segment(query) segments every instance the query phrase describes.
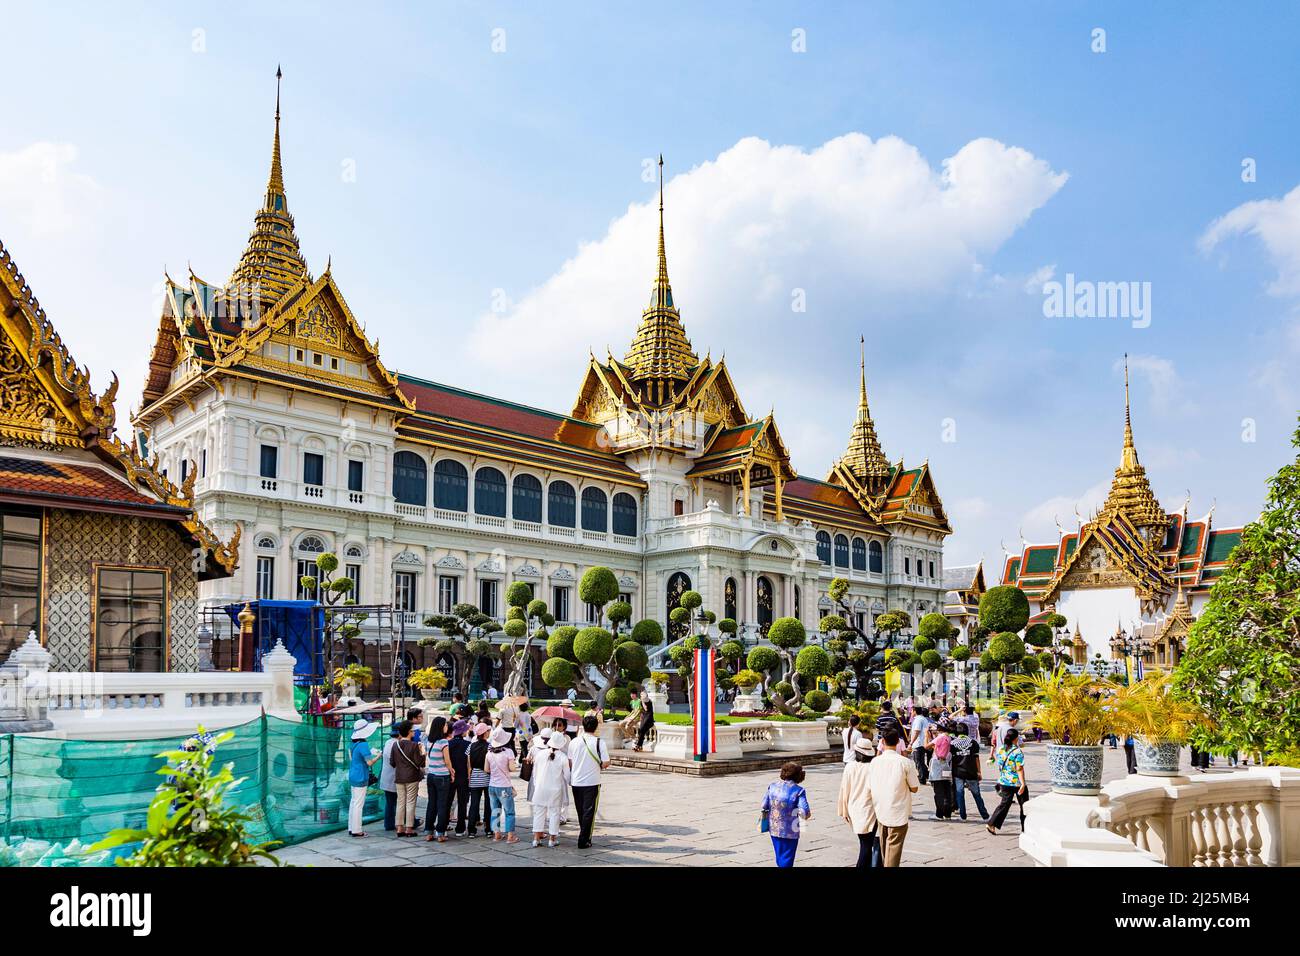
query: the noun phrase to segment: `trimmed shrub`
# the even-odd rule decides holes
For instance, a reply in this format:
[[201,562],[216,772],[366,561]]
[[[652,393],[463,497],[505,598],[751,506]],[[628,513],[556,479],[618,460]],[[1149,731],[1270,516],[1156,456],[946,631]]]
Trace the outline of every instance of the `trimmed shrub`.
[[745,661],[748,669],[762,673],[769,673],[779,666],[781,662],[780,656],[773,648],[765,646],[759,646],[750,650]]
[[931,641],[931,647],[936,647],[939,641],[950,638],[952,626],[942,613],[932,612],[923,616],[918,624],[917,633],[919,638],[925,638]]
[[993,632],[1018,632],[1024,629],[1030,617],[1030,608],[1028,598],[1019,588],[1011,585],[1004,585],[991,588],[982,595],[979,607],[979,622]]
[[723,634],[735,634],[738,630],[738,625],[736,621],[730,618],[722,618],[718,623],[719,632]]
[[787,650],[802,646],[806,640],[806,631],[803,624],[795,617],[783,617],[777,619],[771,624],[767,636],[771,644]]
[[702,605],[703,601],[702,595],[698,591],[692,590],[686,590],[679,598],[679,606],[689,611],[697,609]]
[[548,686],[554,688],[567,688],[573,684],[575,675],[573,664],[569,661],[558,657],[551,657],[543,663],[541,671],[542,680]]
[[534,599],[527,604],[526,613],[528,618],[542,618],[548,613],[548,607],[545,601],[538,599]]
[[633,611],[632,607],[629,603],[621,601],[615,601],[608,606],[605,611],[606,618],[613,624],[619,624],[630,620]]
[[1050,647],[1054,638],[1053,630],[1046,624],[1041,622],[1031,625],[1026,629],[1024,639],[1025,643],[1038,648]]
[[949,657],[955,661],[959,661],[963,662],[969,660],[971,656],[971,648],[967,645],[958,645],[951,650]]
[[839,615],[830,614],[820,619],[819,630],[823,633],[827,634],[840,632],[849,630],[845,618]]
[[919,656],[911,651],[903,650],[896,650],[887,657],[887,666],[891,668],[896,668],[901,671],[911,671],[919,660]]
[[794,688],[788,681],[780,681],[771,687],[771,693],[774,695],[779,695],[787,701],[794,696]]
[[523,620],[515,619],[511,619],[506,622],[503,629],[506,636],[515,639],[523,638],[527,633],[527,625]]
[[763,675],[758,671],[751,669],[742,669],[732,678],[735,685],[743,688],[750,689],[757,686],[762,683]]
[[605,701],[605,705],[610,708],[617,710],[625,710],[630,706],[631,700],[631,694],[627,687],[616,686],[611,688],[606,692]]
[[676,624],[688,624],[690,620],[690,612],[686,608],[678,607],[671,610],[669,614],[670,620]]
[[663,628],[656,619],[643,619],[633,626],[631,633],[631,640],[648,647],[659,645],[663,640]]
[[824,676],[831,672],[831,662],[830,657],[822,647],[811,645],[801,649],[797,655],[795,664],[796,670],[799,674],[808,677]]
[[528,606],[533,597],[532,588],[524,581],[515,581],[507,587],[505,597],[507,605],[513,608],[523,609]]
[[943,664],[943,656],[936,650],[931,649],[923,652],[920,658],[923,669],[930,671],[937,670],[941,668]]
[[587,627],[578,632],[573,641],[574,656],[579,663],[599,665],[607,664],[614,650],[614,638],[610,632],[601,627]]
[[934,650],[936,646],[935,641],[928,637],[924,636],[917,636],[912,643],[912,650],[918,654],[923,654],[928,651]]
[[574,656],[574,640],[579,632],[577,627],[569,625],[557,627],[547,640],[547,655],[552,658],[563,658],[571,661],[576,660]]
[[617,599],[620,591],[617,577],[610,569],[602,566],[596,566],[586,570],[579,583],[579,597],[582,602],[602,607]]
[[527,618],[523,608],[516,606],[512,606],[508,608],[505,619],[508,621],[516,620],[523,621]]
[[1013,664],[1023,659],[1026,653],[1024,642],[1013,632],[1003,632],[994,635],[990,640],[988,650],[994,661],[1001,665]]
[[739,660],[744,654],[744,647],[739,641],[726,641],[721,644],[719,651],[722,658],[729,661]]
[[824,691],[820,690],[813,690],[804,695],[804,702],[810,710],[820,713],[824,713],[829,710],[831,703],[831,696]]
[[990,672],[998,670],[998,664],[989,650],[986,650],[980,655],[978,663],[979,670],[986,672]]
[[615,649],[615,659],[619,667],[629,671],[640,671],[648,669],[648,656],[644,646],[630,640],[619,643]]

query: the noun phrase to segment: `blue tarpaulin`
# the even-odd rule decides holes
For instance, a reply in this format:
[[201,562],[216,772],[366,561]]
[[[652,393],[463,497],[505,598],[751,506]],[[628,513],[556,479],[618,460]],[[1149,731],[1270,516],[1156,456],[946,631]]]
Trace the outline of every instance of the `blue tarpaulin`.
[[[324,607],[313,601],[267,601],[250,602],[249,607],[256,616],[254,627],[255,669],[260,670],[262,655],[269,652],[279,639],[296,660],[294,671],[296,677],[321,679],[325,669],[323,641],[324,627]],[[244,604],[231,604],[223,608],[238,630],[238,614],[243,610]]]

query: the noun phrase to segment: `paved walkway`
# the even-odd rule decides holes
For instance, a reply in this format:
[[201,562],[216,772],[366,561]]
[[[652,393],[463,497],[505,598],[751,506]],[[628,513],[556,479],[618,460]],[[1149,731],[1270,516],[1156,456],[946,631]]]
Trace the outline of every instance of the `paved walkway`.
[[[777,774],[766,772],[706,778],[616,768],[605,773],[594,845],[590,850],[576,850],[576,824],[562,826],[559,848],[531,848],[531,809],[522,796],[526,785],[516,784],[519,844],[508,846],[480,836],[474,839],[450,837],[443,845],[384,833],[381,822],[370,825],[367,839],[354,839],[344,832],[319,838],[277,853],[286,864],[325,866],[613,866],[617,865],[766,866],[774,863],[770,839],[756,831],[763,792]],[[917,794],[903,858],[904,866],[1030,866],[1033,862],[1018,849],[1019,823],[1014,805],[1001,835],[989,836],[971,806],[969,821],[940,822],[934,818],[932,791],[925,787]],[[798,849],[797,866],[852,866],[857,858],[857,838],[834,813],[841,770],[839,765],[808,767],[805,784],[814,813]],[[1031,743],[1025,747],[1032,795],[1048,791],[1045,745]],[[1105,781],[1125,775],[1123,750],[1105,750]],[[990,813],[997,802],[988,780],[982,785]]]

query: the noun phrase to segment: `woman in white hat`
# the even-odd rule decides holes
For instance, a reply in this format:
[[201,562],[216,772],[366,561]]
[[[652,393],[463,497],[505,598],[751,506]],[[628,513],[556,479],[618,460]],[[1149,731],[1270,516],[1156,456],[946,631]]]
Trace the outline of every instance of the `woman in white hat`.
[[544,834],[549,833],[549,847],[557,846],[561,816],[570,781],[570,765],[567,753],[568,737],[561,733],[555,733],[547,740],[545,748],[539,747],[534,758],[532,811],[534,835],[533,847],[541,847]]
[[534,780],[534,774],[536,759],[539,755],[544,756],[549,752],[547,746],[554,731],[549,727],[544,727],[535,738],[535,746],[531,747],[528,754],[524,759],[529,764],[528,785],[526,793],[526,799],[531,804],[533,800],[535,787]]
[[485,760],[485,765],[490,777],[488,789],[490,811],[489,822],[494,841],[519,842],[514,832],[515,824],[514,788],[511,775],[516,768],[512,734],[506,728],[499,726],[491,732],[488,742],[490,748]]
[[368,740],[378,728],[378,724],[362,718],[355,723],[351,738],[349,780],[351,795],[348,817],[348,827],[350,835],[354,837],[362,837],[367,836],[362,829],[362,815],[370,778],[370,768],[381,754],[369,745]]

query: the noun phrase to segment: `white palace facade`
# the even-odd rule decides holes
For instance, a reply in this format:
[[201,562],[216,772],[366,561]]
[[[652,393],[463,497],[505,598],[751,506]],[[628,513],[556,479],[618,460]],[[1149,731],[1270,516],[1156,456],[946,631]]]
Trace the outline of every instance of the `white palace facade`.
[[638,618],[666,619],[681,590],[699,590],[707,608],[739,622],[745,635],[755,640],[775,617],[797,615],[811,630],[830,608],[827,587],[835,575],[851,580],[850,603],[866,627],[885,609],[904,609],[916,618],[943,607],[943,546],[950,527],[928,466],[907,467],[884,457],[867,404],[864,355],[859,402],[846,451],[822,481],[797,474],[773,416],[750,416],[724,363],[694,352],[673,299],[665,254],[661,182],[657,272],[649,300],[624,357],[591,358],[572,409],[561,415],[390,370],[349,308],[330,268],[314,278],[301,253],[284,191],[278,102],[270,177],[247,247],[227,284],[169,278],[141,407],[133,418],[138,448],[179,485],[192,488],[197,515],[226,539],[242,528],[238,571],[231,577],[202,583],[202,603],[307,598],[299,582],[321,551],[335,552],[363,604],[393,604],[418,637],[424,617],[465,601],[501,618],[507,584],[526,580],[561,622],[586,623],[592,614],[578,604],[577,583],[587,568],[601,564],[614,570]]

